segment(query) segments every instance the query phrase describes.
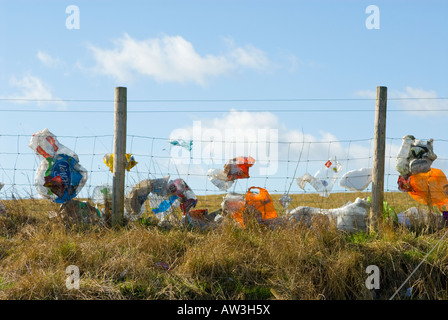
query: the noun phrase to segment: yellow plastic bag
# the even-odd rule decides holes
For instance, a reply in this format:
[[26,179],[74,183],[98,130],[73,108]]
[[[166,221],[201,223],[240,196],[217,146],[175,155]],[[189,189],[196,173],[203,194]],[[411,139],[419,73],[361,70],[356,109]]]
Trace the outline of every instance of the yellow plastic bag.
[[[132,154],[126,154],[125,157],[126,158],[125,169],[128,171],[135,166],[138,162],[136,162]],[[110,170],[113,174],[113,153],[107,153],[103,158],[104,163],[108,166]]]

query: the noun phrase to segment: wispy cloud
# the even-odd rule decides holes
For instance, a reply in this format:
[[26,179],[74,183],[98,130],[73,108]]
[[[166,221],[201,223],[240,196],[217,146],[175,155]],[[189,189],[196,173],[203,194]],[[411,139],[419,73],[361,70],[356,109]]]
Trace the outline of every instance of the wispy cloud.
[[115,40],[113,48],[109,49],[102,48],[92,45],[89,48],[93,54],[96,63],[94,69],[98,73],[111,76],[120,81],[129,81],[138,75],[151,77],[160,82],[174,82],[183,83],[192,82],[201,85],[206,85],[211,78],[227,74],[239,68],[245,68],[261,70],[269,64],[269,60],[264,52],[252,45],[241,47],[232,46],[226,54],[218,55],[208,54],[202,55],[197,52],[192,43],[179,36],[165,36],[143,40],[137,40],[125,33],[124,36]]
[[21,78],[11,77],[10,82],[11,87],[12,87],[18,91],[13,94],[3,96],[1,98],[10,99],[17,103],[27,103],[35,101],[38,106],[42,106],[50,104],[61,106],[66,106],[65,102],[54,96],[51,91],[50,87],[46,84],[39,78],[33,75],[27,74]]
[[[448,100],[444,99],[439,99],[437,92],[433,90],[428,90],[407,86],[404,91],[402,90],[389,90],[388,94],[388,98],[396,100],[397,106],[410,114],[414,114],[420,116],[433,116],[437,114],[443,114],[447,115],[446,111],[448,110]],[[374,99],[376,98],[376,92],[371,90],[361,90],[356,92],[355,91],[355,96]]]
[[55,58],[53,57],[49,54],[43,51],[39,50],[38,49],[37,56],[37,57],[41,63],[48,67],[55,68],[61,65],[62,63],[62,62],[59,58]]

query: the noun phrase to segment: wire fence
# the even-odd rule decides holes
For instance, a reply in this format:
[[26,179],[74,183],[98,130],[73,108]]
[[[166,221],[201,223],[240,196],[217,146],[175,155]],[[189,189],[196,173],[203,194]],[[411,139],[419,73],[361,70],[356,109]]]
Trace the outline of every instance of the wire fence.
[[[125,182],[126,192],[130,191],[135,184],[143,180],[170,176],[170,179],[183,178],[197,196],[204,196],[201,201],[207,201],[207,196],[216,195],[224,195],[229,192],[244,194],[253,186],[265,188],[270,194],[309,195],[319,193],[308,183],[303,190],[297,183],[297,178],[307,173],[313,176],[328,160],[338,162],[342,168],[330,193],[341,194],[346,201],[354,201],[354,192],[339,185],[340,178],[347,172],[373,166],[373,139],[336,140],[331,141],[289,141],[237,141],[192,140],[192,150],[170,143],[171,138],[127,135],[127,152],[133,155],[138,164],[127,172]],[[0,180],[5,186],[0,192],[0,199],[40,199],[34,184],[36,174],[40,161],[29,146],[31,135],[9,135],[1,134],[0,145],[9,147],[0,149]],[[60,143],[74,151],[78,156],[81,164],[88,172],[88,180],[77,197],[84,199],[90,199],[95,187],[105,184],[112,185],[112,174],[102,158],[113,150],[113,135],[94,135],[92,136],[57,136]],[[256,163],[249,169],[250,177],[246,179],[238,179],[235,184],[225,191],[220,190],[211,182],[207,173],[209,169],[221,169],[229,159],[238,156],[252,156]],[[399,175],[395,168],[397,152],[403,138],[386,138],[385,181],[385,192],[398,192],[397,183]],[[293,199],[292,205],[302,205],[331,207],[332,203],[327,201],[327,197],[317,197],[312,204],[305,197]],[[448,166],[448,158],[440,154],[432,166],[446,172]],[[434,139],[435,152],[447,149],[448,140]],[[363,192],[366,197],[371,191],[370,184]],[[270,153],[260,154],[260,149],[270,149]],[[238,147],[243,154],[238,153]]]

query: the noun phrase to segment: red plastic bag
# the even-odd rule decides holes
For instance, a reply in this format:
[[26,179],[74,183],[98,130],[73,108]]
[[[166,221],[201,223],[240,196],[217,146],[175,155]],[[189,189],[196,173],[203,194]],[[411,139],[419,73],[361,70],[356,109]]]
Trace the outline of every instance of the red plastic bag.
[[228,179],[232,181],[238,179],[242,179],[249,178],[249,168],[253,166],[255,162],[255,159],[251,157],[243,157],[239,156],[241,157],[234,158],[227,162],[225,166],[224,167],[224,173],[227,175]]

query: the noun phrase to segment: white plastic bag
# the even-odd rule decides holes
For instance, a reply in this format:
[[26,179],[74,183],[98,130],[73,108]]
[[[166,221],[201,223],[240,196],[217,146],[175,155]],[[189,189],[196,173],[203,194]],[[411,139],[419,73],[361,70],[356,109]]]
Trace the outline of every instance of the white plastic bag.
[[353,170],[348,172],[343,175],[340,180],[339,183],[340,186],[352,191],[362,191],[367,188],[372,181],[372,168],[361,168],[363,169]]

